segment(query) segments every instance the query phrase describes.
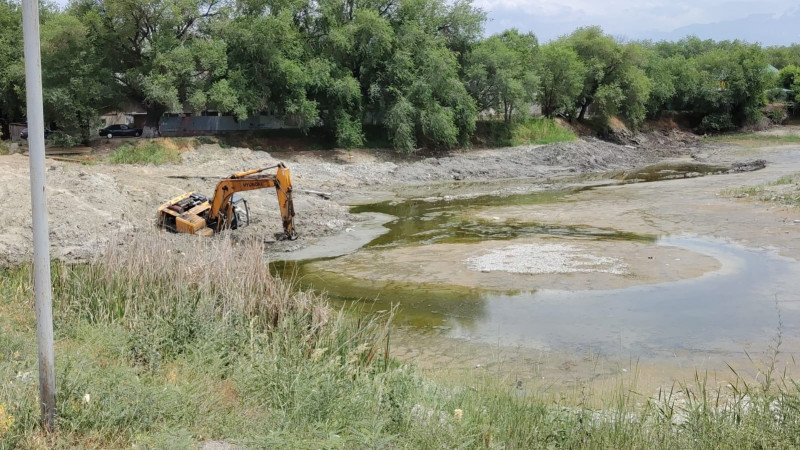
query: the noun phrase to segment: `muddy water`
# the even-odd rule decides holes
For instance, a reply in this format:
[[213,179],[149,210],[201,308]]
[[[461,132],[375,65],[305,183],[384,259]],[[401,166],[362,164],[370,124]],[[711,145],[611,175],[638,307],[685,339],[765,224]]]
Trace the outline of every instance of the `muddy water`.
[[[470,213],[479,208],[484,214],[492,208],[520,205],[559,204],[566,208],[576,207],[573,197],[587,186],[506,196],[486,196],[456,199],[421,199],[365,205],[352,208],[355,213],[387,214],[396,217],[385,225],[386,232],[365,244],[361,249],[348,256],[276,263],[276,271],[298,274],[304,285],[326,291],[333,300],[345,304],[359,301],[369,310],[386,310],[397,306],[395,324],[408,333],[405,345],[424,347],[443,340],[473,344],[478,348],[502,347],[571,354],[588,354],[627,358],[651,358],[658,360],[686,353],[745,357],[745,352],[766,352],[780,334],[783,344],[797,347],[800,334],[800,295],[795,288],[800,275],[800,264],[771,250],[746,248],[723,239],[691,235],[663,236],[638,234],[610,228],[559,225],[503,220],[482,220]],[[434,278],[403,261],[388,261],[398,249],[409,254],[444,245],[475,246],[476,251],[487,243],[516,242],[521,239],[543,239],[554,242],[575,242],[600,250],[628,245],[642,249],[641,259],[630,263],[643,266],[657,261],[663,269],[685,264],[685,254],[697,255],[693,261],[709,266],[704,270],[686,272],[665,281],[641,276],[635,272],[615,277],[624,281],[622,288],[608,288],[598,281],[604,274],[567,274],[562,285],[574,288],[553,288],[549,281],[557,275],[520,275],[526,283],[495,284],[488,290],[483,282],[472,283],[457,274],[463,255],[450,256],[441,250],[438,271],[452,267],[452,278]],[[614,176],[625,183],[632,179],[655,181],[662,178],[683,178],[682,172],[670,167]],[[693,167],[684,170],[691,176],[703,172]],[[431,349],[432,358],[437,359],[437,349]],[[475,272],[473,279],[486,275]]]

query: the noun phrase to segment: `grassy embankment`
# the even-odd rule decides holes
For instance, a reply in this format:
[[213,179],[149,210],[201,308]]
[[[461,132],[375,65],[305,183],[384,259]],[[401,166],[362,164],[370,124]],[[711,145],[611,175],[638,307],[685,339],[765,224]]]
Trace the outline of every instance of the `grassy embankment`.
[[704,138],[705,141],[714,142],[723,142],[734,143],[746,147],[759,147],[779,145],[800,144],[800,135],[793,134],[779,135],[774,135],[754,133],[734,133],[730,134],[721,134]]
[[174,164],[181,162],[181,153],[190,147],[193,140],[182,138],[163,138],[159,139],[144,140],[126,143],[115,149],[109,154],[108,159],[111,164],[149,164],[153,165]]
[[783,176],[772,182],[754,186],[746,186],[738,188],[725,190],[720,193],[725,197],[744,198],[787,205],[796,207],[800,207],[800,172],[794,174]]
[[537,145],[577,140],[577,136],[570,130],[557,124],[554,120],[542,117],[538,117],[522,121],[518,121],[507,124],[502,121],[478,121],[474,140],[474,144],[485,147],[498,147],[528,145]]
[[330,308],[324,297],[294,290],[290,283],[270,276],[259,245],[233,246],[226,240],[197,242],[195,250],[174,251],[162,237],[137,240],[128,246],[110,245],[106,255],[85,265],[54,264],[54,304],[58,398],[58,430],[52,437],[41,434],[38,425],[35,325],[32,309],[30,270],[24,267],[0,271],[0,448],[59,446],[65,448],[186,448],[212,439],[258,448],[470,447],[475,448],[788,448],[800,445],[800,386],[769,372],[756,386],[736,380],[728,391],[706,390],[701,380],[695,387],[677,387],[655,399],[624,389],[602,409],[549,402],[535,392],[507,389],[495,379],[476,379],[461,387],[433,383],[387,355],[387,316],[363,318]]

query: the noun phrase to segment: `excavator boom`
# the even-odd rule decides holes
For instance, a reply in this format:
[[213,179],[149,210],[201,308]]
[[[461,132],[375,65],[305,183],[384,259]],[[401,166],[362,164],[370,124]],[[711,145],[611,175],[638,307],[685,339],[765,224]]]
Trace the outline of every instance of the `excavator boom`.
[[[208,235],[227,229],[233,229],[243,226],[239,218],[238,201],[234,198],[234,194],[245,191],[275,187],[278,199],[283,225],[283,234],[279,237],[291,240],[296,239],[297,235],[293,225],[294,211],[292,197],[292,187],[289,169],[281,163],[276,166],[237,173],[220,181],[217,185],[213,196],[210,200],[201,194],[191,193],[184,194],[165,203],[159,209],[159,225],[172,231]],[[277,173],[273,175],[262,172],[277,166]]]

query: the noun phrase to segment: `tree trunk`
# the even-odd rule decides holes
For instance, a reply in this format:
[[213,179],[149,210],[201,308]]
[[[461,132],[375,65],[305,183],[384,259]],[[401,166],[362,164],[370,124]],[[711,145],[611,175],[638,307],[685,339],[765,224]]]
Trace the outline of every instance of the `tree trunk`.
[[6,140],[11,139],[9,123],[4,120],[3,120],[1,121],[0,122],[0,138],[2,138],[2,140]]
[[587,101],[583,103],[582,102],[580,112],[578,117],[579,121],[583,121],[585,117],[585,115],[588,109],[588,107],[590,103],[591,102]]
[[510,123],[511,116],[513,109],[513,105],[512,105],[508,103],[504,102],[504,121],[506,124]]
[[552,118],[555,111],[555,109],[552,105],[548,100],[544,100],[541,105],[542,115],[546,116],[544,117]]
[[159,123],[160,119],[164,112],[162,108],[153,107],[155,108],[147,108],[147,112],[145,125],[143,128],[142,137],[151,138],[160,137],[161,135],[159,128]]

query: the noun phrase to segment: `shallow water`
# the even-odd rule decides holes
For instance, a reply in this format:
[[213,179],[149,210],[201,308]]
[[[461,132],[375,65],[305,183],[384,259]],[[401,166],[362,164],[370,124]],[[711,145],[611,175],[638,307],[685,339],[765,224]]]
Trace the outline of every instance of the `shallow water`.
[[552,203],[568,203],[570,195],[592,187],[576,187],[572,188],[547,190],[533,193],[503,196],[483,196],[472,198],[450,200],[442,199],[431,200],[415,199],[399,202],[384,202],[353,207],[351,213],[384,213],[397,218],[384,226],[389,230],[367,244],[365,248],[382,248],[409,245],[421,245],[437,243],[476,242],[490,239],[499,240],[535,235],[546,235],[646,241],[654,241],[655,237],[616,230],[591,227],[559,226],[549,224],[510,222],[491,223],[483,220],[466,218],[464,212],[474,208]]
[[333,300],[348,303],[362,298],[370,310],[387,310],[398,304],[395,323],[401,326],[449,337],[484,343],[548,350],[643,356],[654,356],[679,350],[715,352],[741,352],[748,348],[763,351],[776,337],[781,319],[781,332],[789,336],[800,336],[800,297],[794,285],[800,277],[800,268],[795,261],[764,251],[752,250],[719,240],[697,237],[660,238],[659,243],[688,249],[713,256],[722,262],[722,269],[695,279],[603,291],[566,291],[546,290],[512,293],[499,293],[453,286],[363,280],[325,271],[305,271],[302,263],[296,268],[304,284],[327,291]]
[[[745,248],[724,240],[700,236],[652,236],[592,227],[570,227],[518,222],[496,222],[474,219],[467,211],[496,206],[560,203],[569,208],[572,194],[588,188],[582,187],[517,195],[450,199],[421,199],[356,206],[352,212],[391,214],[397,218],[385,225],[388,231],[364,245],[373,251],[402,246],[415,246],[436,243],[468,243],[533,236],[564,237],[594,240],[622,240],[678,247],[716,258],[722,268],[697,278],[610,290],[536,290],[520,292],[500,292],[449,285],[426,283],[423,272],[415,283],[361,279],[325,269],[325,262],[336,258],[274,263],[275,271],[298,275],[303,285],[327,292],[334,301],[344,304],[360,301],[370,310],[387,310],[396,305],[395,324],[418,333],[423,346],[425,336],[434,335],[477,343],[552,351],[640,357],[658,357],[686,351],[737,353],[766,351],[778,338],[795,345],[800,332],[800,294],[795,286],[800,277],[800,263],[770,250]],[[634,172],[633,179],[660,180],[659,176],[680,177],[680,169],[656,167]],[[718,168],[691,167],[685,168],[687,174],[716,173]]]

